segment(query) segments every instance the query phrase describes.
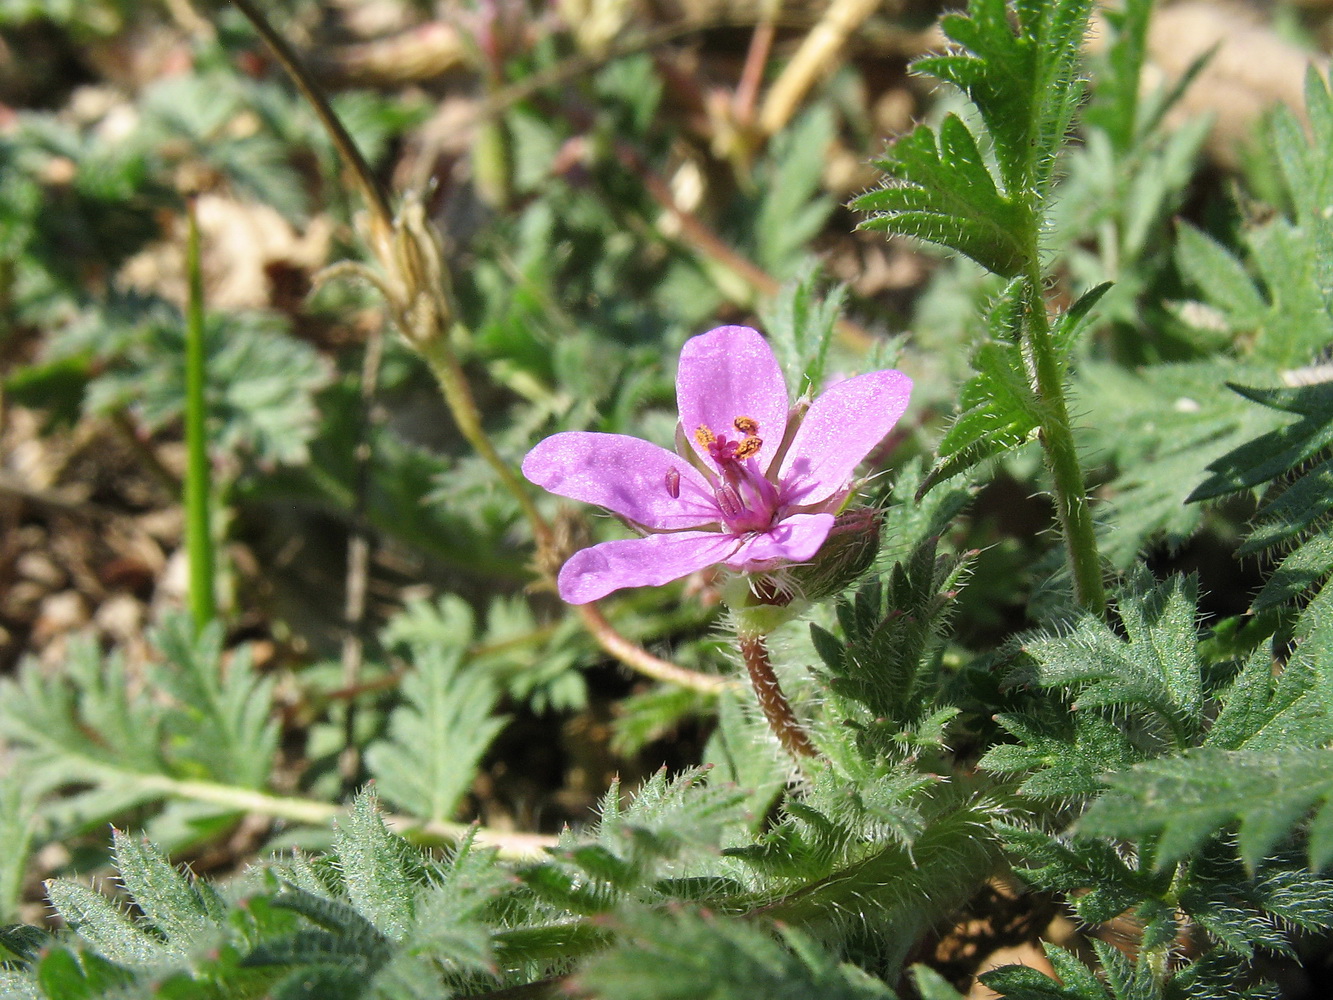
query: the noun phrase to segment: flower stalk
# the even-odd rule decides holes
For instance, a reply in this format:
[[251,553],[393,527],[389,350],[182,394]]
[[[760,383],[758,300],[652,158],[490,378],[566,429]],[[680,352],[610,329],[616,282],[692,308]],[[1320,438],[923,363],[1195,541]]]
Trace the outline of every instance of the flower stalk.
[[784,748],[797,760],[817,756],[817,751],[795,715],[774,671],[763,634],[741,631],[738,635],[741,654],[761,708],[771,728]]

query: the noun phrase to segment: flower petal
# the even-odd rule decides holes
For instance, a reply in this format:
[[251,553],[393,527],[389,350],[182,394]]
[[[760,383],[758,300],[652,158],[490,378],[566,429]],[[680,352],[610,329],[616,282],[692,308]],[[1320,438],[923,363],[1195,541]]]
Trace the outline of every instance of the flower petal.
[[813,558],[824,543],[836,519],[832,513],[790,514],[767,532],[755,533],[748,537],[739,549],[722,561],[730,568],[747,571],[759,571],[770,567],[776,562],[804,563]]
[[833,496],[848,485],[857,466],[893,427],[906,409],[912,386],[911,379],[899,371],[885,370],[861,375],[833,385],[814,401],[795,435],[782,463],[778,478],[784,503],[795,505],[819,503]]
[[652,530],[670,530],[695,527],[720,520],[720,515],[710,485],[690,463],[675,454],[649,442],[624,435],[589,432],[561,432],[542,441],[531,450],[523,461],[522,472],[530,481],[558,495],[600,506]]
[[[713,468],[707,449],[696,441],[695,433],[700,426],[735,440],[743,436],[733,425],[737,417],[749,417],[758,423],[757,435],[765,442],[763,455],[771,455],[784,437],[788,414],[788,396],[783,375],[770,347],[756,329],[740,326],[722,326],[688,340],[682,348],[677,375],[677,398],[683,432],[696,452]],[[768,464],[761,457],[760,466]]]
[[606,542],[581,550],[568,559],[559,573],[557,582],[560,596],[570,604],[582,604],[597,600],[618,589],[642,586],[660,586],[722,561],[739,542],[735,536],[720,532],[679,532]]

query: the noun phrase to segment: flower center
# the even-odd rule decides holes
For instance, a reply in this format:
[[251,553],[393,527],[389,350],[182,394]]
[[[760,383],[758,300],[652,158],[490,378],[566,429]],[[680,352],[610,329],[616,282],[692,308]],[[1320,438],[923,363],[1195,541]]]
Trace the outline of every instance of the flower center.
[[695,441],[705,448],[721,474],[721,481],[714,487],[714,497],[726,528],[735,535],[768,530],[774,523],[778,505],[778,493],[774,485],[762,475],[754,458],[762,448],[763,440],[758,436],[759,424],[754,418],[742,415],[734,418],[733,427],[740,436],[734,440],[725,433],[720,434],[705,425],[699,426],[694,432]]

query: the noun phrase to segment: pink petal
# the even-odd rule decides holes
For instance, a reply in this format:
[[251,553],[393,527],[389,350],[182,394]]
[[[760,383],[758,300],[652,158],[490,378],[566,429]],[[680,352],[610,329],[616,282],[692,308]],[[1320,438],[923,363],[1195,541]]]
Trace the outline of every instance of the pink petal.
[[813,402],[784,457],[778,478],[784,503],[801,505],[821,502],[835,495],[848,485],[857,466],[893,427],[906,409],[912,386],[911,379],[897,370],[884,370],[861,375],[833,385]]
[[794,514],[785,518],[768,531],[750,535],[739,549],[724,560],[725,565],[737,570],[758,571],[769,567],[776,562],[804,563],[812,559],[825,541],[835,521],[834,515],[830,513]]
[[758,423],[757,435],[765,442],[759,458],[760,467],[764,467],[784,436],[788,413],[788,397],[782,372],[768,344],[756,330],[741,326],[722,326],[688,340],[682,348],[677,375],[677,397],[682,429],[695,451],[713,467],[706,448],[697,442],[694,435],[700,426],[708,427],[714,434],[736,440],[743,436],[733,427],[736,417],[749,417]]
[[623,435],[588,432],[561,432],[542,441],[529,452],[522,464],[523,474],[532,482],[558,495],[604,507],[649,529],[668,530],[695,527],[719,520],[720,515],[710,485],[692,465],[677,455],[647,441]]
[[618,589],[642,586],[660,586],[722,561],[739,542],[735,536],[719,532],[679,532],[605,542],[575,553],[562,567],[557,582],[560,596],[570,604],[582,604],[597,600]]

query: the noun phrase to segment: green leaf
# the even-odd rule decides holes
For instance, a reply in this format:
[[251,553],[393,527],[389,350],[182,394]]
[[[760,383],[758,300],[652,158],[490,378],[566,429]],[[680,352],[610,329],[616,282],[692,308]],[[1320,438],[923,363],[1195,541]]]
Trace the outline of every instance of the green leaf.
[[1210,303],[1223,311],[1227,324],[1233,332],[1251,332],[1263,322],[1268,306],[1243,264],[1219,243],[1195,227],[1183,222],[1178,225],[1176,260],[1186,278],[1202,290]]
[[1144,762],[1107,780],[1113,790],[1093,805],[1079,824],[1085,834],[1135,838],[1151,834],[1158,834],[1158,864],[1165,865],[1188,855],[1219,830],[1238,821],[1241,858],[1252,868],[1308,818],[1308,848],[1312,867],[1318,869],[1333,861],[1333,754],[1326,749],[1236,750],[1201,748],[1182,756]]
[[0,777],[0,843],[6,846],[0,858],[0,921],[11,919],[17,909],[23,885],[23,880],[34,838],[39,827],[37,803],[34,795],[27,789],[21,775],[11,773]]
[[852,598],[839,600],[835,608],[843,636],[841,641],[815,623],[811,625],[812,640],[826,667],[823,680],[840,701],[858,704],[878,725],[887,726],[894,734],[926,710],[925,696],[928,687],[920,677],[928,671],[929,661],[967,567],[968,558],[936,557],[937,536],[930,536],[920,543],[907,562],[895,565],[883,582],[875,578],[862,586]]
[[1197,581],[1179,575],[1159,585],[1144,571],[1135,575],[1121,593],[1117,609],[1125,634],[1123,638],[1097,616],[1083,616],[1068,634],[1038,638],[1026,643],[1024,649],[1036,664],[1033,681],[1043,687],[1078,686],[1074,709],[1131,707],[1150,712],[1166,725],[1173,744],[1182,748],[1191,745],[1201,729],[1203,700],[1200,658],[1197,651]]
[[620,919],[624,943],[593,959],[577,977],[579,989],[619,1000],[683,1000],[705,996],[717,1000],[747,1000],[754,997],[818,997],[822,1000],[893,1000],[894,992],[852,965],[840,962],[835,955],[795,928],[782,928],[780,937],[762,925],[680,910],[673,912],[631,911]]
[[1064,141],[1083,89],[1078,73],[1081,46],[1091,8],[1090,0],[1056,0],[1052,2],[1016,2],[1011,7],[1003,0],[971,0],[967,15],[947,14],[941,21],[942,30],[963,50],[918,60],[912,68],[955,84],[971,98],[985,122],[1005,187],[1011,196],[1043,195],[1050,181],[1059,147]]
[[1251,655],[1236,678],[1220,696],[1222,707],[1209,729],[1203,745],[1228,750],[1278,751],[1286,748],[1323,746],[1333,739],[1333,711],[1327,702],[1329,665],[1326,661],[1316,665],[1300,648],[1275,675],[1272,653],[1261,647]]
[[1145,871],[1123,856],[1115,844],[1091,838],[1056,838],[1040,831],[1002,823],[996,825],[1004,840],[1006,849],[1022,860],[1015,870],[1026,883],[1046,891],[1061,893],[1068,899],[1080,920],[1090,925],[1104,923],[1145,902],[1156,900],[1170,891],[1170,873]]
[[508,720],[493,713],[500,694],[491,675],[464,658],[464,650],[454,638],[447,647],[422,648],[414,658],[414,668],[405,676],[400,689],[403,701],[390,715],[388,737],[371,744],[366,753],[366,764],[378,783],[378,793],[398,807],[428,820],[450,820],[472,783],[482,756]]
[[784,283],[779,293],[768,305],[763,314],[765,334],[782,368],[792,399],[807,393],[817,394],[823,388],[829,350],[846,296],[846,286],[838,285],[825,297],[816,294],[821,276],[818,266],[811,262],[792,280]]
[[258,676],[252,667],[248,647],[237,647],[224,667],[222,656],[222,624],[214,622],[195,637],[190,619],[182,614],[169,618],[151,638],[168,660],[154,671],[154,679],[177,700],[165,719],[169,734],[179,734],[173,761],[182,771],[249,788],[261,788],[268,780],[277,748],[278,728],[272,714],[273,679]]
[[148,922],[164,939],[175,956],[182,957],[201,950],[216,938],[225,913],[224,905],[211,885],[195,882],[176,870],[162,851],[145,841],[139,841],[117,830],[113,830],[114,851],[121,881]]
[[1124,726],[1096,711],[1069,712],[1064,706],[1046,704],[1029,713],[1004,712],[996,715],[996,722],[1021,742],[1015,744],[1003,743],[992,747],[982,755],[977,766],[993,773],[1007,775],[1028,774],[1019,788],[1022,794],[1038,798],[1061,800],[1094,796],[1104,788],[1103,775],[1127,768],[1141,758],[1141,753],[1136,751]]
[[[936,485],[989,459],[1008,453],[1035,439],[1038,429],[1046,418],[1045,408],[1033,386],[1023,337],[1026,287],[1024,280],[1011,281],[992,306],[986,318],[990,336],[975,348],[971,363],[976,372],[960,389],[957,416],[939,446],[937,463],[916,491],[918,502]],[[1052,339],[1063,364],[1095,304],[1110,287],[1101,284],[1087,292],[1053,324]]]
[[1107,488],[1111,511],[1102,517],[1101,549],[1121,570],[1134,567],[1145,547],[1162,538],[1171,551],[1180,548],[1197,530],[1205,513],[1196,505],[1185,503],[1192,490],[1207,478],[1206,466],[1251,436],[1268,431],[1280,422],[1276,413],[1248,405],[1236,395],[1219,391],[1226,380],[1257,375],[1262,369],[1220,359],[1188,363],[1155,365],[1134,373],[1114,364],[1092,361],[1079,366],[1079,398],[1088,408],[1086,446],[1112,459],[1120,471]]
[[1294,481],[1275,492],[1258,513],[1259,524],[1240,552],[1249,554],[1298,541],[1296,548],[1286,554],[1252,605],[1256,612],[1280,605],[1312,591],[1316,596],[1333,570],[1333,536],[1326,528],[1326,514],[1333,506],[1327,487],[1333,476],[1333,462],[1325,460],[1311,466],[1333,443],[1333,383],[1320,382],[1310,385],[1265,389],[1230,385],[1232,389],[1267,409],[1297,414],[1301,419],[1285,424],[1238,447],[1209,464],[1213,475],[1194,490],[1189,500],[1206,499],[1284,479],[1294,473]]
[[136,979],[131,971],[107,960],[95,952],[81,950],[77,952],[65,947],[56,947],[47,952],[41,959],[36,969],[36,980],[45,998],[59,998],[63,1000],[99,1000],[124,988]]
[[162,940],[139,927],[116,905],[95,889],[70,881],[61,879],[48,882],[46,888],[51,904],[64,922],[77,934],[95,948],[100,955],[114,962],[130,966],[162,964],[175,957]]
[[357,911],[365,916],[378,930],[391,939],[401,939],[412,924],[417,892],[410,849],[405,841],[391,834],[386,828],[378,811],[374,794],[364,790],[356,799],[350,813],[338,822],[334,843],[347,893]]
[[756,166],[762,196],[753,228],[756,263],[779,278],[793,277],[807,253],[810,240],[822,229],[834,207],[834,201],[823,193],[822,179],[830,146],[836,136],[834,116],[826,105],[816,104],[797,117],[789,127],[776,135],[771,143],[768,160]]
[[1028,262],[1024,236],[1030,217],[1025,206],[1000,193],[971,132],[960,118],[951,114],[941,122],[938,135],[924,124],[896,141],[876,164],[887,174],[887,185],[853,201],[854,209],[871,214],[861,228],[880,229],[942,245],[969,257],[996,274],[1015,278]]

